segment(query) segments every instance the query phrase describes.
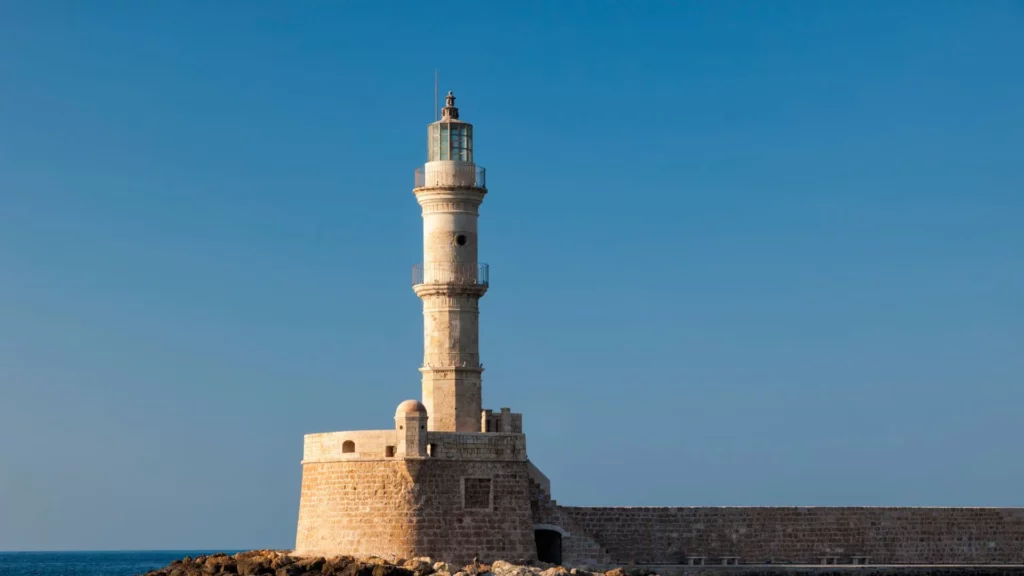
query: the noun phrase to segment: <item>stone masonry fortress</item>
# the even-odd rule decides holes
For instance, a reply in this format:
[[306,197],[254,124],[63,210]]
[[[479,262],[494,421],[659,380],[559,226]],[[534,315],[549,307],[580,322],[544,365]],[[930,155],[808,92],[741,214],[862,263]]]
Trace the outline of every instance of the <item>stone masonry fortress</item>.
[[478,345],[479,300],[488,290],[488,266],[478,262],[478,211],[487,191],[484,169],[474,163],[473,126],[461,120],[450,92],[440,120],[428,126],[428,162],[416,172],[415,196],[423,211],[423,263],[413,268],[413,289],[423,303],[424,335],[421,401],[407,400],[396,408],[393,427],[387,430],[331,432],[305,435],[296,555],[374,555],[392,559],[426,556],[451,562],[533,559],[569,565],[622,564],[714,564],[719,565],[816,564],[1024,564],[1024,508],[778,507],[569,507],[556,504],[548,479],[529,461],[522,415],[505,408],[495,411],[482,408],[482,367]]

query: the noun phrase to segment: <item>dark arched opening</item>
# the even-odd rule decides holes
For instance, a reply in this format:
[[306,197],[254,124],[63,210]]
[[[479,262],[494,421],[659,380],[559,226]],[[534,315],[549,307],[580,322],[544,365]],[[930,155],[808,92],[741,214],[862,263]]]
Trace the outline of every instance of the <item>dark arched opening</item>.
[[535,538],[538,556],[539,561],[558,565],[562,564],[562,535],[558,531],[546,529],[535,529]]

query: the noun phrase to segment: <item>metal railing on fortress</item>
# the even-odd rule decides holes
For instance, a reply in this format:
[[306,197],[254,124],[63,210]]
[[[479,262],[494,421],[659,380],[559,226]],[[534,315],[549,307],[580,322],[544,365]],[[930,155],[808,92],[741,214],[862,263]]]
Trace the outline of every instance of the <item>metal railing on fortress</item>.
[[424,167],[415,169],[415,188],[446,187],[486,188],[486,172],[485,168],[469,164],[471,165],[448,165]]
[[412,269],[412,285],[427,284],[489,285],[489,264],[465,263],[446,263],[430,263],[414,265]]
[[479,360],[479,354],[463,353],[430,353],[425,355],[423,363],[424,367],[433,368],[473,368],[480,367]]

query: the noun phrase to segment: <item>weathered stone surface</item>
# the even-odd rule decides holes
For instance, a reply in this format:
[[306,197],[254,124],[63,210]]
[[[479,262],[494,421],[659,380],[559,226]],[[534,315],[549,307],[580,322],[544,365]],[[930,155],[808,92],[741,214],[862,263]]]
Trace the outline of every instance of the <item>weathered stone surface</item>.
[[[536,558],[525,458],[497,461],[453,460],[439,457],[421,460],[309,462],[304,464],[296,556],[328,556],[341,552],[365,556],[371,555],[409,558],[424,554],[444,561],[463,564],[477,558],[483,561],[500,558]],[[487,479],[487,495],[477,495],[467,506],[464,491],[465,479]],[[421,566],[419,570],[406,567],[415,576],[424,576],[432,566]]]
[[[739,564],[821,564],[824,557],[838,558],[839,563],[849,565],[855,557],[867,557],[870,564],[1024,564],[1024,509],[976,508],[827,507],[651,507],[593,508],[558,506],[558,513],[572,523],[576,534],[587,534],[603,546],[614,563],[663,564],[685,564],[690,556],[704,557],[707,564],[718,564],[717,570],[734,569],[721,566],[722,559],[737,558]],[[574,559],[563,554],[563,561],[574,564]]]

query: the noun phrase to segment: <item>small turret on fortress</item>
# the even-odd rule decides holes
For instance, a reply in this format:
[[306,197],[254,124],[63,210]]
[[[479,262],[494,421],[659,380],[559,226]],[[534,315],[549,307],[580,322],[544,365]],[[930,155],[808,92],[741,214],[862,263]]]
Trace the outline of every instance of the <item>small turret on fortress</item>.
[[428,457],[427,446],[427,425],[428,417],[426,408],[422,403],[416,400],[406,400],[399,405],[395,415],[397,444],[397,457],[406,458],[424,458]]

